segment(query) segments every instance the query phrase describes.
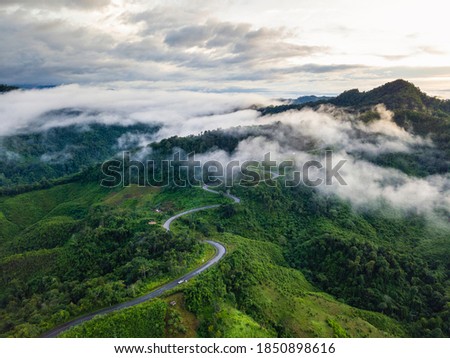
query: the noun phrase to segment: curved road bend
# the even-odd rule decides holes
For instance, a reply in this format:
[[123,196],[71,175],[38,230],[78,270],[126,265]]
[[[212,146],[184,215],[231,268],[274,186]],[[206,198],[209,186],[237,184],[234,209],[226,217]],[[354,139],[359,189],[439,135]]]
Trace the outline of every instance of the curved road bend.
[[168,231],[170,231],[170,226],[172,222],[182,216],[199,211],[216,208],[220,207],[220,204],[216,204],[214,205],[210,205],[196,208],[185,211],[173,216],[166,221],[163,225],[164,228]]
[[[233,200],[235,204],[236,203],[240,203],[241,199],[233,195],[228,192],[222,194],[225,194],[223,195]],[[203,189],[206,191],[216,194],[221,194],[220,192],[213,190],[208,187],[206,184],[202,186],[202,190]]]
[[82,323],[90,320],[95,317],[95,316],[112,312],[139,304],[160,296],[167,291],[172,289],[179,285],[179,281],[186,281],[201,273],[222,259],[222,257],[226,254],[226,250],[224,246],[214,241],[205,241],[217,248],[216,249],[216,253],[214,257],[200,267],[177,279],[168,283],[153,291],[143,296],[138,297],[128,301],[93,312],[63,324],[45,333],[40,337],[47,338],[54,338],[66,330]]
[[[164,228],[168,231],[170,231],[170,226],[172,222],[182,216],[183,216],[196,212],[220,207],[222,205],[218,204],[213,204],[215,205],[210,205],[196,208],[188,210],[185,211],[175,215],[168,219],[163,225]],[[241,199],[229,193],[224,193],[224,197],[225,196],[231,199],[236,203],[240,203]],[[219,192],[211,189],[206,185],[202,185],[202,189],[211,193],[218,194],[222,194]]]
[[[147,294],[116,305],[104,308],[85,315],[63,324],[41,335],[44,338],[54,338],[63,332],[77,325],[90,320],[98,315],[105,314],[136,305],[160,296],[167,291],[172,289],[179,285],[181,281],[186,281],[201,273],[222,259],[226,252],[225,247],[219,243],[207,240],[206,242],[210,244],[216,248],[216,253],[214,257],[198,268],[190,272],[183,276],[176,279]],[[192,209],[178,214],[168,219],[163,226],[166,230],[170,231],[170,224],[175,220],[181,216],[198,211],[215,208],[219,207],[221,205],[217,204]],[[226,196],[234,200],[235,203],[239,203],[240,199],[228,193],[227,192]],[[219,192],[210,189],[205,185],[203,189],[213,193],[219,194]]]

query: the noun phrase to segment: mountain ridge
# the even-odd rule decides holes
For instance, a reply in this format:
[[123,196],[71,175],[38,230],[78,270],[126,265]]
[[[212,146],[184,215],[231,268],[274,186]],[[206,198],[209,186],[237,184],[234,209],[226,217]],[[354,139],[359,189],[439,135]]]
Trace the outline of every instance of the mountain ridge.
[[445,100],[430,96],[412,83],[402,79],[389,82],[368,91],[361,91],[356,88],[345,91],[335,97],[314,101],[299,103],[293,103],[276,106],[270,106],[259,109],[262,114],[272,114],[294,109],[301,109],[306,106],[315,107],[325,104],[331,104],[337,106],[354,108],[358,110],[367,109],[375,105],[383,103],[390,110],[398,111],[403,110],[422,112],[426,112],[441,115],[443,114],[450,115],[450,100]]
[[385,104],[388,109],[393,110],[406,110],[425,111],[430,109],[437,110],[442,110],[446,112],[450,112],[450,100],[443,100],[430,96],[423,92],[416,86],[412,83],[402,79],[398,79],[384,84],[371,90],[361,92],[357,89],[353,89],[345,91],[335,98],[328,100],[329,103],[340,106],[353,106],[359,108],[367,106],[372,106],[381,103]]
[[0,93],[4,93],[16,90],[20,89],[19,88],[15,86],[12,86],[4,84],[0,84]]

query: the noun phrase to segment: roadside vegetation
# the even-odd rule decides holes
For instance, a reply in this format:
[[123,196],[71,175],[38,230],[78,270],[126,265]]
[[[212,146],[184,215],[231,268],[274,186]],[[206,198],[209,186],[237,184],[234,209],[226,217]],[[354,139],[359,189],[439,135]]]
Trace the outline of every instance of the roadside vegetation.
[[[156,300],[93,319],[63,334],[72,337],[144,337],[450,337],[450,232],[446,207],[435,217],[426,217],[414,211],[402,211],[382,202],[357,210],[348,202],[334,195],[303,186],[288,188],[281,186],[233,187],[231,191],[242,200],[236,205],[229,198],[194,187],[147,187],[103,188],[98,184],[101,178],[98,161],[117,153],[113,143],[129,129],[112,127],[105,132],[102,127],[92,127],[88,135],[77,133],[73,136],[81,140],[79,147],[65,146],[73,134],[58,128],[47,137],[40,134],[20,135],[15,138],[3,138],[0,160],[0,337],[33,337],[83,314],[139,296],[194,269],[213,256],[212,248],[202,242],[206,239],[224,243],[228,253],[218,264]],[[372,106],[382,102],[395,113],[394,121],[402,128],[433,140],[433,146],[420,147],[406,153],[386,153],[367,159],[379,165],[397,169],[414,178],[449,173],[450,102],[427,96],[408,82],[399,80],[367,92],[351,90],[335,98],[318,101],[310,106],[330,105],[343,106],[361,120],[370,122],[379,119]],[[167,138],[146,148],[155,159],[164,159],[175,151],[204,153],[217,149],[232,153],[242,139],[258,136],[270,139],[280,123],[229,132],[218,130],[205,132],[197,136]],[[221,204],[216,208],[179,217],[168,232],[161,227],[165,220],[179,212],[211,204]],[[48,151],[61,152],[67,147],[72,159],[66,166],[57,161],[43,162],[41,157]],[[305,103],[260,109],[265,115],[304,108]],[[132,127],[133,133],[154,134],[156,127]],[[20,154],[20,160],[15,165],[11,152]]]

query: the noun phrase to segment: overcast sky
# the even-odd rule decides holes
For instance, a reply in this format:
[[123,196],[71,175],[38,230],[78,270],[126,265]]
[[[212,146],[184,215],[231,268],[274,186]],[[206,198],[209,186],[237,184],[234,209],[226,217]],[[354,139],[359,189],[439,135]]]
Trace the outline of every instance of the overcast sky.
[[366,90],[397,78],[403,78],[411,81],[430,94],[450,98],[450,27],[446,2],[441,0],[416,1],[390,0],[367,1],[333,0],[265,0],[254,1],[232,0],[224,1],[168,0],[164,1],[126,0],[0,0],[0,83],[41,85],[69,83],[94,84],[113,82],[118,86],[126,82],[130,85],[145,86],[167,90],[174,89],[220,91],[254,91],[276,96],[292,96],[309,93],[335,94],[354,87]]

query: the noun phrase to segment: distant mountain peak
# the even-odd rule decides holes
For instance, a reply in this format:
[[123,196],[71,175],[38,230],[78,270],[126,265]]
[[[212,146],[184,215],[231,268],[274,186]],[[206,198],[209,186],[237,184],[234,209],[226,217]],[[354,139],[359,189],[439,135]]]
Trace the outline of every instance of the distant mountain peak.
[[405,109],[412,110],[423,110],[431,103],[438,101],[436,98],[430,97],[424,93],[417,87],[413,84],[403,79],[397,79],[397,80],[390,82],[366,92],[361,92],[357,89],[354,89],[344,92],[333,100],[331,100],[332,103],[341,106],[353,106],[362,107],[374,105],[379,103],[383,103],[391,110]]
[[317,102],[322,101],[326,101],[331,99],[335,97],[327,96],[326,96],[306,95],[305,96],[301,96],[295,99],[293,99],[289,100],[289,104],[297,104],[295,105],[301,104]]
[[4,93],[19,89],[18,87],[6,85],[7,84],[0,84],[0,93]]
[[409,88],[413,88],[419,91],[421,90],[412,83],[403,79],[399,79],[389,82],[386,83],[376,88],[390,88],[394,89]]

